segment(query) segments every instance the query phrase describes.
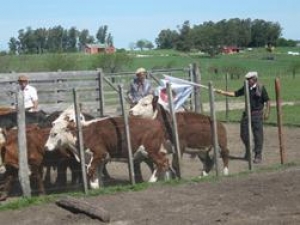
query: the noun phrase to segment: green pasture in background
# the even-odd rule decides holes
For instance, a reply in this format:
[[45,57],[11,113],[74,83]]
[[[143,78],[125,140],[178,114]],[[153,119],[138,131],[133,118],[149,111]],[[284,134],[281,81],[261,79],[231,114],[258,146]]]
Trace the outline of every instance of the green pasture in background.
[[[228,90],[234,91],[241,87],[244,81],[244,76],[247,71],[258,71],[259,75],[259,81],[265,85],[269,93],[272,102],[275,102],[275,77],[280,80],[281,91],[280,95],[283,102],[294,102],[295,106],[284,106],[284,119],[287,124],[291,124],[300,125],[300,112],[298,104],[300,103],[300,56],[294,55],[287,55],[288,51],[300,52],[300,47],[293,48],[276,48],[274,52],[270,53],[263,48],[242,51],[241,53],[229,55],[218,55],[212,58],[207,55],[200,52],[193,52],[185,53],[172,50],[129,51],[125,53],[132,57],[132,63],[124,64],[121,72],[133,72],[139,67],[144,67],[148,69],[173,68],[187,68],[191,64],[195,63],[199,66],[201,74],[202,84],[207,85],[211,81],[214,88],[226,90],[226,75],[229,77],[227,85]],[[95,70],[97,67],[94,62],[97,55],[90,55],[82,53],[68,54],[54,54],[32,55],[8,55],[0,56],[0,73],[5,73],[13,71],[18,72],[39,72],[56,71],[62,68],[63,71],[72,70]],[[208,91],[202,88],[201,93],[203,102],[208,102],[209,98]],[[236,120],[241,116],[234,116],[236,112],[232,111],[228,120]],[[224,96],[215,95],[216,102],[225,100]],[[229,101],[244,101],[244,98],[235,98]],[[275,121],[275,116],[271,115],[270,121]],[[271,114],[275,113],[274,109]]]

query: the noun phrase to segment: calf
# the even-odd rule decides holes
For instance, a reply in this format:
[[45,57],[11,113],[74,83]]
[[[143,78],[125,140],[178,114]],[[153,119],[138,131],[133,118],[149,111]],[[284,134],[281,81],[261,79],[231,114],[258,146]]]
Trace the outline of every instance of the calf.
[[[188,152],[188,149],[198,149],[198,151],[189,151],[192,155],[196,154],[203,163],[203,170],[202,175],[206,175],[212,168],[214,161],[209,157],[209,153],[213,146],[212,129],[212,121],[210,117],[202,114],[184,111],[176,113],[178,135],[179,136],[180,148],[182,152]],[[156,96],[150,95],[143,98],[129,111],[130,115],[146,118],[156,119],[162,123],[166,130],[167,138],[173,143],[170,114],[158,103],[158,97]],[[224,125],[218,121],[217,124],[218,136],[218,140],[220,148],[220,153],[223,160],[223,171],[224,175],[228,175],[228,167],[229,151],[227,148],[227,134]],[[173,164],[174,168],[177,169],[176,164]]]
[[[125,125],[122,117],[114,117],[95,121],[82,128],[84,145],[85,149],[89,149],[92,153],[92,158],[88,172],[88,179],[94,180],[96,168],[106,163],[109,158],[128,158],[128,152],[124,130]],[[148,158],[152,159],[157,168],[153,175],[153,179],[149,181],[156,181],[158,177],[166,172],[169,168],[169,163],[166,157],[166,151],[164,147],[164,134],[161,125],[158,121],[135,118],[130,118],[129,122],[132,150],[134,155],[136,153],[140,146],[143,146],[146,152]],[[60,123],[56,123],[52,128],[48,139],[45,146],[47,150],[51,151],[57,148],[68,146],[76,151],[76,136],[75,129],[71,127],[67,127],[66,122],[61,121]]]

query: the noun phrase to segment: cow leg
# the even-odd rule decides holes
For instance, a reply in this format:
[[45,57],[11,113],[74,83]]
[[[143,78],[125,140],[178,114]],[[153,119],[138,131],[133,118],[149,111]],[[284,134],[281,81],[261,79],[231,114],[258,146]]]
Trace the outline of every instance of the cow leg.
[[134,156],[134,165],[135,181],[139,183],[144,181],[142,176],[141,167],[141,162],[145,162],[153,174],[154,170],[154,164],[152,160],[148,157],[148,154],[144,146],[140,146],[136,152],[135,151],[133,158]]
[[157,167],[156,170],[154,170],[153,174],[149,180],[149,182],[156,182],[159,178],[163,177],[165,178],[169,178],[169,176],[166,176],[166,172],[171,169],[170,168],[169,161],[167,157],[166,156],[167,151],[166,150],[163,146],[162,144],[159,151],[151,151],[149,148],[148,155],[149,153],[149,158],[151,158]]
[[203,166],[202,175],[199,177],[203,176],[207,176],[210,171],[212,168],[214,164],[214,158],[211,158],[209,154],[210,150],[211,152],[211,147],[208,149],[202,149],[202,151],[197,154],[198,157],[201,162],[202,162]]
[[228,175],[229,173],[228,165],[229,161],[229,150],[227,148],[223,147],[221,147],[221,151],[220,153],[223,163],[223,173],[224,175]]
[[31,183],[33,188],[37,188],[39,196],[40,195],[44,195],[45,193],[45,189],[43,183],[42,177],[43,173],[42,172],[42,168],[40,166],[32,165],[31,166],[30,165],[31,173],[30,179],[31,177]]
[[45,166],[46,173],[45,174],[44,182],[46,186],[46,187],[50,187],[51,181],[51,166],[47,166],[49,165]]
[[57,168],[57,177],[55,183],[55,187],[58,188],[64,188],[66,186],[67,182],[67,164],[65,159],[63,160],[62,160],[58,163]]
[[106,163],[103,167],[102,174],[104,179],[110,179],[111,177],[108,172],[106,165]]
[[[108,155],[106,152],[98,154],[103,151],[96,149],[93,152],[91,160],[87,167],[87,175],[88,179],[94,183],[96,179],[98,184],[99,182],[99,176],[101,180],[100,180],[102,183],[102,176],[104,165],[105,165],[107,161]],[[99,146],[96,146],[102,149],[104,148],[100,146]],[[100,176],[99,172],[100,170],[101,175],[100,177],[99,174]],[[93,189],[92,185],[91,186]]]
[[178,163],[179,163],[178,159],[178,155],[175,153],[173,153],[172,156],[172,167],[174,170],[177,177],[179,177],[179,167]]
[[3,186],[2,192],[0,196],[0,201],[5,201],[9,195],[9,194],[12,189],[13,184],[14,182],[14,178],[17,178],[18,176],[18,171],[14,168],[6,167],[6,171],[5,180]]

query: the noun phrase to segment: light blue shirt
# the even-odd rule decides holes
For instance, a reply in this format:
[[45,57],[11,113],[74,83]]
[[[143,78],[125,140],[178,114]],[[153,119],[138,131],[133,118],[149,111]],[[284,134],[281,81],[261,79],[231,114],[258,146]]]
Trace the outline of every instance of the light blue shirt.
[[148,95],[153,93],[152,86],[150,80],[146,79],[142,82],[144,83],[142,85],[137,78],[134,78],[133,82],[130,85],[128,92],[128,97],[131,102],[131,103],[135,104],[142,98]]

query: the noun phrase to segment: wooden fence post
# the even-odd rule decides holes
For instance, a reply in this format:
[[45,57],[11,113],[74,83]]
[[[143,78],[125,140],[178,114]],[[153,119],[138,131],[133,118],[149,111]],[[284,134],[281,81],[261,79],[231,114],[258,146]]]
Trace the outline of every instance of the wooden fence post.
[[[194,86],[194,98],[195,108],[195,112],[199,113],[203,113],[203,106],[201,98],[201,87],[199,86]],[[199,84],[201,84],[201,74],[198,65],[195,63],[193,63],[193,82]]]
[[217,124],[215,110],[215,105],[214,107],[215,102],[214,95],[214,90],[211,80],[208,85],[209,87],[210,106],[210,112],[212,120],[212,124],[211,125],[212,129],[212,133],[214,149],[214,156],[215,166],[216,176],[219,176],[219,165],[218,161],[219,157],[219,144],[218,139]]
[[281,164],[284,164],[285,162],[286,157],[284,145],[283,141],[282,124],[282,112],[281,97],[281,93],[280,82],[279,78],[276,78],[275,81],[275,86],[276,100],[277,118],[278,136],[279,140],[280,154]]
[[25,116],[24,97],[24,93],[21,89],[18,92],[18,142],[19,162],[19,179],[23,193],[24,197],[31,197],[31,192],[29,174],[28,157],[27,148],[26,133]]
[[103,117],[104,115],[104,98],[103,77],[104,76],[103,71],[100,67],[98,70],[97,68],[98,80],[98,85],[99,91],[98,89],[99,99],[99,113],[100,117]]
[[122,85],[118,85],[119,91],[120,100],[121,104],[121,108],[123,116],[124,122],[124,126],[126,138],[126,142],[128,147],[128,162],[129,168],[130,180],[132,185],[135,185],[135,176],[134,171],[133,158],[131,142],[129,126],[128,117],[127,113],[125,111],[125,105],[123,93],[123,87]]
[[182,161],[180,145],[179,140],[177,125],[177,122],[176,115],[173,103],[173,98],[171,84],[168,82],[166,85],[168,97],[168,100],[170,112],[172,119],[172,137],[174,144],[176,153],[174,154],[176,162],[178,167],[178,171],[176,171],[179,179],[181,178],[181,169]]
[[82,132],[82,128],[80,118],[80,112],[79,108],[78,97],[75,88],[73,90],[74,102],[74,106],[76,117],[76,122],[78,130],[77,135],[78,141],[78,145],[77,147],[79,151],[80,155],[80,161],[82,173],[83,182],[83,186],[85,194],[86,194],[88,193],[87,180],[86,174],[87,176],[85,165],[85,159],[84,146]]

